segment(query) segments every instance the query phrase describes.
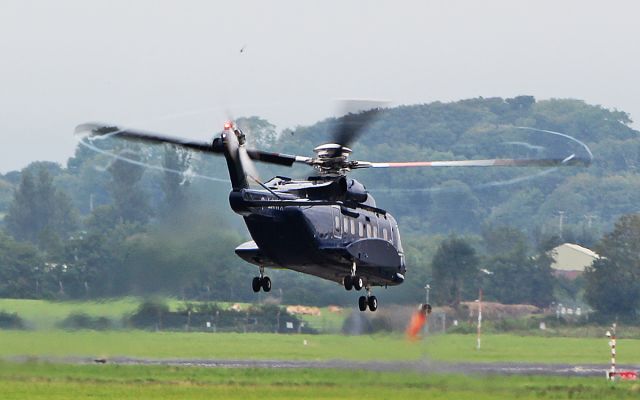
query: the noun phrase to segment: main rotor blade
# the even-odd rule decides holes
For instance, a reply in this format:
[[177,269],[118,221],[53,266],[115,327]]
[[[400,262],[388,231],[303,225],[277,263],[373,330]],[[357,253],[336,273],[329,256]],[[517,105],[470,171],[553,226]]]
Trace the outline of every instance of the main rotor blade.
[[77,126],[75,130],[76,134],[88,133],[92,137],[113,137],[156,144],[167,143],[172,144],[196,151],[210,153],[224,153],[221,146],[213,146],[213,142],[196,141],[157,133],[97,123],[86,123]]
[[[76,134],[88,134],[92,137],[112,137],[155,144],[168,143],[183,147],[192,150],[205,153],[221,154],[224,153],[224,148],[220,140],[214,140],[210,142],[192,140],[151,132],[97,123],[86,123],[77,126],[75,130]],[[312,158],[293,155],[250,149],[245,150],[249,158],[255,161],[291,167],[296,162],[300,163],[311,164]]]
[[247,154],[252,160],[261,162],[274,164],[291,167],[294,163],[298,163],[311,164],[312,158],[308,157],[292,155],[281,153],[270,152],[252,149],[247,149]]
[[591,162],[591,158],[579,158],[573,154],[563,159],[496,159],[474,160],[440,161],[393,162],[378,163],[374,162],[364,162],[358,161],[354,168],[392,168],[415,167],[494,167],[498,166],[511,167],[543,167],[566,166],[578,166],[576,165],[588,166]]
[[333,143],[339,144],[345,147],[349,147],[362,133],[365,128],[368,127],[379,113],[381,110],[376,108],[358,113],[354,113],[348,114],[338,119],[339,124],[334,134]]
[[[381,101],[361,100],[349,100],[342,102],[342,107],[346,114],[337,119],[337,128],[334,130],[332,142],[340,145],[344,147],[350,147],[364,131],[367,127],[371,125],[379,114],[382,108],[386,103]],[[337,157],[339,154],[335,154]]]

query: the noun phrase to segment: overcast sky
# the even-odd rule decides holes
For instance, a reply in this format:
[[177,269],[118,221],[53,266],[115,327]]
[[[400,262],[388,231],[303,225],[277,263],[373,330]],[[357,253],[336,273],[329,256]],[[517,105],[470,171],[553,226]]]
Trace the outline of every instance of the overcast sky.
[[398,105],[476,97],[534,95],[539,99],[572,97],[628,112],[640,121],[639,63],[640,59],[640,3],[636,1],[476,1],[234,1],[54,1],[0,0],[0,173],[24,167],[33,160],[50,160],[64,163],[75,149],[74,126],[85,121],[105,121],[197,138],[207,138],[219,131],[226,116],[262,115],[280,128],[312,123],[331,114],[336,99],[361,98],[389,100]]

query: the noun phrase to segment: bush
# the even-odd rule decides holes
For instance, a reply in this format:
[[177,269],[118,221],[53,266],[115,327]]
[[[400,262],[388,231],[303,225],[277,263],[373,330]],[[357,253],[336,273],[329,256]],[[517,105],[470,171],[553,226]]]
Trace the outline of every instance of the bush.
[[22,319],[18,315],[17,313],[0,312],[0,329],[24,329],[25,325]]
[[145,301],[140,305],[136,311],[126,319],[127,323],[136,328],[149,329],[162,329],[164,317],[169,313],[169,308],[167,304],[151,301]]
[[159,303],[147,302],[141,305],[136,312],[126,319],[127,325],[139,329],[172,330],[218,331],[245,332],[316,333],[313,329],[306,327],[302,321],[295,316],[287,313],[285,309],[275,305],[253,306],[243,310],[224,309],[213,303],[197,304],[186,303],[176,311],[170,311],[167,305]]
[[113,325],[111,320],[105,317],[95,317],[82,313],[72,313],[57,325],[62,329],[75,330],[85,329],[94,330],[107,330],[113,328]]

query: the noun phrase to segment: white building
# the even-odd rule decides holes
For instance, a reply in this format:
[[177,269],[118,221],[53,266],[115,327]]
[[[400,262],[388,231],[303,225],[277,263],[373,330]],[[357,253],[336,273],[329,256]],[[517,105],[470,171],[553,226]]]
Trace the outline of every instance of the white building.
[[585,268],[591,265],[596,260],[600,258],[598,254],[591,250],[576,244],[565,243],[551,250],[550,254],[554,261],[551,266],[555,274],[566,277],[570,279],[574,279],[579,275],[584,272]]

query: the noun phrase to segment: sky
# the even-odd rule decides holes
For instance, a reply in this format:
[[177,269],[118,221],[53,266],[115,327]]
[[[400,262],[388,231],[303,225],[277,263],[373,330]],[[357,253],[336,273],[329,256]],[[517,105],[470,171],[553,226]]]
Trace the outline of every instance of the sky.
[[0,174],[22,168],[35,160],[49,160],[64,164],[76,148],[75,126],[86,121],[101,121],[199,139],[211,138],[229,117],[257,115],[267,119],[281,129],[309,124],[336,113],[336,99],[372,99],[390,101],[392,105],[450,101],[474,97],[533,95],[537,98],[575,98],[630,113],[633,119],[640,120],[640,41],[640,1],[507,0],[337,1],[230,1],[58,0],[54,1],[0,0]]

